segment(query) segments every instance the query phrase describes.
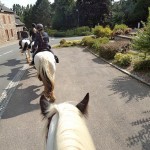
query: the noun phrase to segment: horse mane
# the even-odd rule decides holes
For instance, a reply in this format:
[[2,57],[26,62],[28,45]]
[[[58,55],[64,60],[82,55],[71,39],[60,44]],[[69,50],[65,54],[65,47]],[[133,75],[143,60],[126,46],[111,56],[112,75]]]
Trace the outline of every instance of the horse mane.
[[76,149],[85,150],[95,150],[95,147],[92,139],[88,129],[85,122],[85,117],[84,117],[87,111],[87,107],[89,100],[89,93],[87,93],[83,100],[79,103],[76,106],[68,102],[61,103],[59,104],[55,104],[48,101],[44,95],[41,96],[40,101],[41,111],[43,115],[47,118],[46,135],[47,150],[55,150],[53,149],[64,150]]

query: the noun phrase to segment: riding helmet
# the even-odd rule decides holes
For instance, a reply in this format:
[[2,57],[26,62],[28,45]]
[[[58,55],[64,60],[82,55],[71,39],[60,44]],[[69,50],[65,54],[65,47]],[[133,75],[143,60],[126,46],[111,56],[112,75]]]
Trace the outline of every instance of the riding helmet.
[[27,31],[27,29],[24,25],[23,30],[23,31]]
[[36,27],[36,24],[34,23],[32,23],[32,27]]
[[36,28],[38,31],[43,30],[43,25],[42,24],[38,24],[37,23]]

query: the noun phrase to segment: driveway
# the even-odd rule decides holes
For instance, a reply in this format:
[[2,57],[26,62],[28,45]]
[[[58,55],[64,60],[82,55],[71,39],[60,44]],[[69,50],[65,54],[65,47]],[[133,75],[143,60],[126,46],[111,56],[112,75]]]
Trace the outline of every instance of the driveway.
[[[86,120],[88,127],[94,141],[97,150],[149,150],[150,144],[150,138],[149,134],[150,124],[149,126],[150,118],[150,110],[149,106],[150,94],[150,88],[134,79],[124,74],[90,53],[84,49],[76,47],[69,48],[53,49],[60,60],[60,64],[57,64],[55,94],[57,98],[56,103],[67,101],[74,101],[74,103],[78,103],[85,95],[88,91],[90,94],[90,98],[88,114],[89,114]],[[44,139],[43,132],[44,122],[40,113],[39,104],[39,98],[43,88],[41,83],[36,76],[36,71],[31,67],[29,67],[19,84],[6,109],[0,122],[0,144],[2,150],[41,150],[44,144],[43,139]]]

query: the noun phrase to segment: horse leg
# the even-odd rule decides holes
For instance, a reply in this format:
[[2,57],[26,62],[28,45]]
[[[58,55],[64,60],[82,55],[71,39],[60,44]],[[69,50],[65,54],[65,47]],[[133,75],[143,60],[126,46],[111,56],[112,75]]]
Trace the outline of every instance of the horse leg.
[[28,57],[30,63],[30,49],[28,49]]

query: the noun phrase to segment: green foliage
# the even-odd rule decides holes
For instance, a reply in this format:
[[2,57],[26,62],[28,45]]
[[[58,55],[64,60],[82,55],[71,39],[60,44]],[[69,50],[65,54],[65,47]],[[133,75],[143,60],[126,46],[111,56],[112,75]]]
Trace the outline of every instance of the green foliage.
[[120,0],[120,2],[117,2],[113,3],[112,10],[112,23],[113,25],[117,24],[115,23],[120,24],[124,23],[131,27],[137,27],[138,21],[139,23],[142,19],[142,21],[146,21],[146,20],[148,16],[148,7],[150,7],[150,1],[148,0]]
[[82,45],[87,46],[90,48],[92,48],[92,49],[96,51],[94,52],[98,52],[100,49],[100,47],[101,45],[109,42],[109,39],[107,37],[101,38],[97,38],[89,36],[90,37],[84,37],[81,42]]
[[57,30],[47,29],[46,28],[46,32],[47,32],[49,36],[54,36],[56,34]]
[[98,37],[110,37],[112,33],[112,29],[111,31],[110,27],[108,27],[96,26],[93,30],[94,35],[96,35]]
[[66,36],[66,32],[64,31],[56,31],[58,32],[54,33],[54,37],[65,37]]
[[121,49],[126,46],[128,43],[127,41],[119,41],[115,42],[110,42],[106,44],[101,45],[100,48],[99,55],[104,58],[110,60],[110,59],[114,59],[114,57],[118,51],[119,52],[123,50]]
[[63,38],[60,42],[60,45],[67,43],[66,42],[65,38],[64,40]]
[[139,51],[145,53],[145,55],[144,59],[146,59],[147,53],[150,53],[150,7],[149,9],[149,15],[147,24],[145,25],[144,29],[139,30],[137,37],[134,38],[132,45],[134,49]]
[[47,0],[37,0],[35,5],[33,6],[32,11],[32,21],[36,23],[41,23],[45,26],[44,27],[46,26],[48,27],[50,26],[51,18],[51,6],[49,1]]
[[54,15],[52,21],[52,26],[54,29],[61,30],[65,30],[71,28],[75,26],[75,22],[76,20],[74,14],[75,5],[75,1],[73,0],[59,0],[55,1]]
[[104,24],[105,18],[106,15],[107,17],[110,11],[111,1],[109,0],[102,0],[104,1],[98,0],[87,0],[81,1],[83,0],[77,0],[77,4],[76,6],[78,10],[79,20],[79,26],[86,26],[93,27],[99,23],[100,24]]
[[115,54],[118,52],[115,46],[114,45],[106,44],[107,45],[103,45],[100,47],[99,56],[100,56],[106,59],[107,60],[115,59],[114,58]]
[[81,26],[83,27],[79,27],[74,30],[74,34],[79,36],[83,36],[85,32],[88,32],[86,31],[90,32],[90,28],[87,26]]
[[103,44],[105,44],[109,42],[109,38],[105,37],[101,38],[99,38],[95,39],[94,44],[93,42],[92,48],[96,50],[97,51],[101,50],[100,49],[100,46]]
[[115,63],[122,67],[126,67],[130,65],[132,60],[132,59],[131,55],[127,54],[117,53],[114,58],[114,63]]
[[135,71],[150,71],[150,60],[142,60],[134,62],[134,66],[133,67]]
[[125,34],[126,31],[127,33],[128,26],[124,24],[116,24],[113,30],[113,34],[116,35]]
[[67,41],[64,39],[63,38],[60,42],[59,48],[60,47],[67,47],[80,45],[81,41],[79,40]]
[[82,40],[82,45],[85,46],[89,46],[89,43],[93,42],[94,44],[94,38],[90,36],[86,36],[88,37],[84,37]]

